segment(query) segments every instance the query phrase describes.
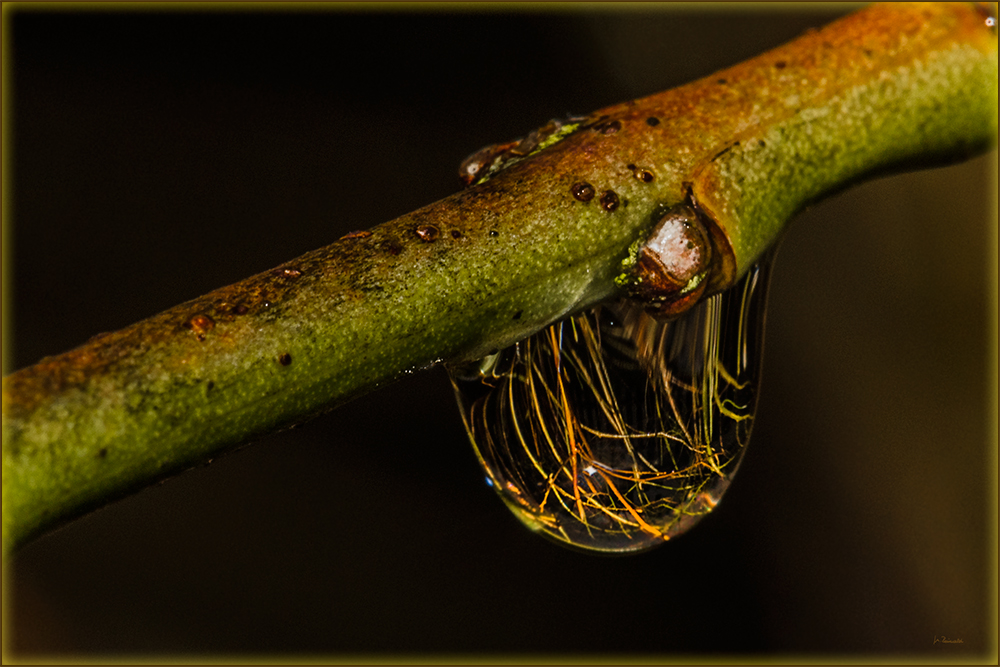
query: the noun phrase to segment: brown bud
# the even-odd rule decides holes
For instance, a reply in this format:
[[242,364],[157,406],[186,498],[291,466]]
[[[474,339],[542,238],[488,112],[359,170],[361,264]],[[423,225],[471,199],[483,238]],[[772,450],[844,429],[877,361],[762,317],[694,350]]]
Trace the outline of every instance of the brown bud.
[[698,215],[691,207],[682,204],[670,208],[661,218],[645,245],[640,248],[636,256],[635,281],[630,291],[632,297],[647,304],[648,309],[662,316],[673,316],[685,311],[698,301],[708,283],[707,276],[711,261],[711,244],[708,233]]

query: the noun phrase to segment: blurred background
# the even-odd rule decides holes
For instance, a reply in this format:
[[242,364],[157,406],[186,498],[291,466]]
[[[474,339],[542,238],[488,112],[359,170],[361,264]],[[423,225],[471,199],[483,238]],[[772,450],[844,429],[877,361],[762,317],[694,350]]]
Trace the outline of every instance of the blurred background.
[[[803,213],[786,234],[773,274],[761,395],[754,436],[738,477],[716,512],[680,539],[643,555],[611,559],[569,552],[524,530],[483,481],[442,368],[417,374],[291,431],[283,432],[92,514],[24,548],[9,562],[4,579],[7,655],[22,659],[253,655],[347,658],[398,656],[602,656],[606,659],[734,654],[915,656],[928,660],[969,660],[996,647],[996,458],[991,368],[995,368],[996,152],[965,164],[865,183]],[[398,7],[163,11],[132,6],[130,12],[5,8],[11,61],[5,82],[13,121],[6,266],[9,350],[6,373],[157,312],[454,193],[460,160],[485,144],[510,140],[548,121],[683,84],[771,48],[844,14],[844,8],[529,7],[507,5],[398,12]]]

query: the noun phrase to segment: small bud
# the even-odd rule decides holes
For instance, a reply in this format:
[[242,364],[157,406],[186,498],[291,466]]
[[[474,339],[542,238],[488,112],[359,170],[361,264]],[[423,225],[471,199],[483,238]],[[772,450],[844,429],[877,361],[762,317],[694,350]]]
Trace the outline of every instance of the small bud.
[[635,255],[629,289],[629,297],[646,304],[647,310],[664,317],[670,317],[680,314],[696,303],[705,289],[711,261],[711,244],[708,233],[698,215],[691,207],[682,204],[670,208],[660,219],[646,243],[639,247]]

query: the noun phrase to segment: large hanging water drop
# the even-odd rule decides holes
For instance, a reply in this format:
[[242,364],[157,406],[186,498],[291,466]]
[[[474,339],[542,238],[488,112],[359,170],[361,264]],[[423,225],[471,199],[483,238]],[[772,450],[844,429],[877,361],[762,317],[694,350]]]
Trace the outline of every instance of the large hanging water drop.
[[633,300],[605,304],[551,326],[516,345],[478,361],[449,368],[465,424],[490,484],[524,524],[550,538],[572,547],[605,552],[633,552],[648,549],[686,531],[716,506],[735,474],[750,435],[755,410],[761,352],[769,260],[763,260],[730,289],[706,299],[678,318],[668,321],[655,319]]

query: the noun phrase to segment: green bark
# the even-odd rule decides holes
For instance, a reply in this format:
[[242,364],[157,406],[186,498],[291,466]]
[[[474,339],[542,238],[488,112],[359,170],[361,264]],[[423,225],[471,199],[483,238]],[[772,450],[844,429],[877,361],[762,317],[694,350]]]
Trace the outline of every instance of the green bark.
[[[774,241],[790,218],[805,204],[864,176],[911,163],[955,160],[995,143],[997,91],[996,37],[972,7],[903,7],[877,6],[753,60],[684,87],[593,113],[579,131],[470,189],[378,227],[172,309],[4,378],[4,549],[10,549],[53,526],[256,436],[334,407],[403,373],[450,358],[472,358],[509,344],[569,314],[616,294],[615,278],[631,244],[649,232],[655,210],[692,196],[719,227],[720,262],[713,275],[713,289],[724,288]],[[586,203],[571,195],[574,183],[590,182],[598,194]],[[600,195],[611,190],[620,199],[619,207],[601,206]],[[655,175],[650,183],[636,177],[630,163]]]

